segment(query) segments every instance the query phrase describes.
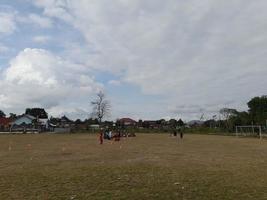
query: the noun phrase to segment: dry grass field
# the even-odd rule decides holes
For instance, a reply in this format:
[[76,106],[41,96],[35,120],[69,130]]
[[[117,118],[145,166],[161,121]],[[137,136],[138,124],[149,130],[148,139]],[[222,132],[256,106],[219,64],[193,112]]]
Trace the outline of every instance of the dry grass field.
[[251,138],[241,138],[205,135],[185,135],[184,141],[162,134],[140,134],[135,138],[126,138],[119,142],[114,143],[105,141],[104,145],[99,145],[96,135],[81,134],[65,135],[39,134],[41,135],[0,135],[0,199],[28,199],[38,199],[42,200],[49,199],[138,199],[191,199],[202,200],[239,199],[246,200],[253,199],[258,200],[267,199],[267,140],[262,140]]

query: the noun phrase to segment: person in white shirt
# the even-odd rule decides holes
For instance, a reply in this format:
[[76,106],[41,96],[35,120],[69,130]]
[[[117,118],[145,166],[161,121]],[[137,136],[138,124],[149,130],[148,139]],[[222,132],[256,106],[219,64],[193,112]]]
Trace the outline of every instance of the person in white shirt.
[[109,138],[112,139],[112,131],[110,129],[109,134]]

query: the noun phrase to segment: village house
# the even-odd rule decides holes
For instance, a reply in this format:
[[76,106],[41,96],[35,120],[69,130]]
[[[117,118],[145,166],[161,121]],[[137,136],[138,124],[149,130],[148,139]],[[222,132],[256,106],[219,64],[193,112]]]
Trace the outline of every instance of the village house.
[[27,131],[33,132],[37,132],[38,130],[35,126],[36,117],[26,114],[24,114],[17,117],[11,123],[10,131],[13,132],[29,132]]
[[134,120],[130,118],[122,118],[118,120],[117,121],[117,125],[127,127],[131,126],[132,127],[137,125],[137,122]]
[[49,126],[48,119],[35,117],[31,115],[27,114],[23,114],[23,115],[18,116],[9,124],[11,124],[10,129],[11,132],[44,132],[48,130],[49,128]]
[[146,120],[144,121],[143,122],[143,128],[144,128],[159,129],[161,126],[159,122],[159,121],[150,120]]
[[62,118],[57,118],[51,117],[49,121],[49,126],[51,129],[51,131],[56,132],[62,133],[65,132],[71,132],[71,129],[75,128],[75,122],[74,122],[64,115],[64,116],[60,117]]
[[0,130],[1,132],[5,132],[10,130],[12,120],[9,118],[4,117],[0,117]]

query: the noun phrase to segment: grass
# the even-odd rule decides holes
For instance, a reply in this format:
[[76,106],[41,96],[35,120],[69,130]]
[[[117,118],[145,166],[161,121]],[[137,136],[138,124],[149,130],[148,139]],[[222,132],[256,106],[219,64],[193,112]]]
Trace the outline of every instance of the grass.
[[211,200],[229,199],[256,200],[267,199],[267,140],[262,140],[251,138],[239,138],[227,136],[203,135],[195,135],[186,134],[183,141],[164,134],[138,134],[136,138],[126,138],[119,142],[114,143],[105,141],[104,145],[98,145],[97,135],[78,134],[66,135],[57,135],[42,134],[38,135],[0,135],[0,199],[38,199],[42,200],[49,199],[152,199],[182,199]]

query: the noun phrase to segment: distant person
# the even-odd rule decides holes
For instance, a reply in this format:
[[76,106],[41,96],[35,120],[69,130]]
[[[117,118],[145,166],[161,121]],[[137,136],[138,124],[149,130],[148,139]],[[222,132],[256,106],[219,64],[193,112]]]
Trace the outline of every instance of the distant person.
[[104,131],[104,139],[109,139],[107,140],[111,139],[109,137],[109,133],[107,129]]
[[110,141],[112,138],[112,132],[111,130],[108,132],[109,138]]
[[176,138],[177,134],[176,129],[175,131],[174,129],[173,136],[175,136]]
[[120,141],[120,135],[121,134],[117,133],[114,135],[115,141]]
[[101,128],[99,136],[99,143],[102,144],[103,144],[103,130]]
[[179,129],[180,137],[180,139],[183,139],[183,132],[181,126]]

